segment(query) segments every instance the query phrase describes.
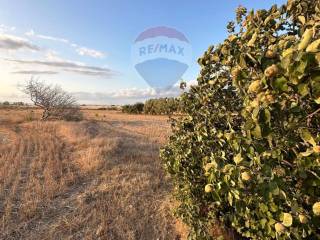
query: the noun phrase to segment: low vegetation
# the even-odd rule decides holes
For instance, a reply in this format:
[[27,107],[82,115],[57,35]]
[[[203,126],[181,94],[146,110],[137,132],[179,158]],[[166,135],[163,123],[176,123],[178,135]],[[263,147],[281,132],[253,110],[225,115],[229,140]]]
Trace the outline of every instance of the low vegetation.
[[135,114],[139,114],[143,113],[144,105],[143,103],[137,103],[130,105],[130,104],[122,106],[122,112],[124,113]]
[[5,108],[12,107],[16,108],[17,107],[26,107],[29,105],[23,102],[15,102],[3,101],[5,102],[0,102],[0,108]]
[[137,114],[141,114],[141,113],[153,115],[170,115],[181,112],[180,102],[175,98],[159,98],[157,99],[150,99],[148,100],[144,103],[137,103],[130,105],[131,104],[122,106],[122,110],[124,113]]
[[23,88],[23,92],[29,96],[34,105],[42,109],[43,111],[41,119],[44,120],[53,119],[76,120],[82,120],[82,115],[79,107],[76,103],[76,101],[73,96],[64,91],[61,87],[57,86],[52,86],[45,83],[32,78]]
[[158,99],[150,99],[145,102],[144,108],[144,112],[145,114],[160,115],[168,115],[179,112],[180,108],[179,107],[179,103],[176,98],[160,98]]
[[273,6],[268,10],[248,11],[242,7],[238,7],[236,21],[228,24],[229,37],[220,45],[210,47],[199,60],[201,71],[197,86],[191,87],[190,91],[180,96],[185,116],[172,122],[173,133],[168,144],[161,152],[161,157],[168,171],[174,179],[177,199],[181,202],[175,213],[191,228],[190,239],[216,239],[212,233],[217,223],[249,239],[320,239],[320,163],[319,159],[320,147],[320,124],[319,120],[320,98],[320,1],[308,0],[289,0],[287,4],[281,7]]

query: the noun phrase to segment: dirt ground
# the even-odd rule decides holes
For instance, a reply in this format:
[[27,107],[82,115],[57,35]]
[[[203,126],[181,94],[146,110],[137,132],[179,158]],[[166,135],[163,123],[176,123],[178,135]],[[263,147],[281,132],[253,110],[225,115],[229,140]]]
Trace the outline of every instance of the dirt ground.
[[120,240],[186,239],[186,228],[173,217],[171,211],[173,204],[170,196],[172,187],[162,168],[159,158],[159,147],[165,143],[170,130],[167,117],[163,116],[128,115],[113,111],[84,110],[86,120],[79,122],[51,121],[47,122],[38,121],[39,114],[38,110],[0,109],[0,239],[111,239]]

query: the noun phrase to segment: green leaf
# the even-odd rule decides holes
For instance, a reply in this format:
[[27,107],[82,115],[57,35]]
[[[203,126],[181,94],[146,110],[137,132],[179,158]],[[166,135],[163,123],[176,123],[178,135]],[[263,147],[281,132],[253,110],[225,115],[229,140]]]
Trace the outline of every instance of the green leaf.
[[246,55],[242,54],[240,56],[240,62],[239,63],[240,67],[245,69],[246,67],[247,69],[246,59],[245,61],[245,56]]
[[267,222],[267,219],[264,218],[260,220],[260,223],[263,228],[264,228]]
[[241,157],[241,153],[238,153],[233,159],[236,164],[238,164],[242,162],[243,160],[242,155]]
[[306,54],[304,58],[303,56],[300,61],[299,60],[296,70],[295,68],[295,72],[299,73],[299,77],[301,77],[303,74],[304,76],[305,70],[308,65],[309,58],[308,58]]
[[298,93],[303,97],[309,94],[309,91],[308,84],[304,83],[300,84],[298,86]]
[[282,91],[288,91],[287,79],[284,77],[279,77],[281,78],[277,78],[274,82],[273,84],[276,89]]
[[240,194],[238,190],[234,190],[230,191],[233,193],[235,199],[240,200]]
[[316,73],[311,75],[311,88],[313,97],[318,98],[320,97],[320,77],[319,72]]
[[278,210],[278,206],[274,203],[272,202],[270,205],[270,210],[273,212],[277,212]]
[[232,196],[231,192],[228,192],[228,201],[230,205],[231,207],[233,203],[233,194]]
[[289,227],[292,225],[293,219],[291,214],[289,213],[284,213],[283,216],[283,220],[282,222],[284,226]]
[[259,207],[262,213],[263,212],[265,213],[268,212],[268,206],[266,204],[262,203],[261,204],[260,202]]
[[304,25],[306,21],[305,17],[303,16],[298,16],[299,21]]
[[311,145],[315,146],[317,145],[313,137],[309,131],[309,130],[305,128],[301,130],[301,134],[300,135],[302,139],[306,142],[310,143]]
[[311,149],[306,149],[308,150],[304,152],[300,152],[300,153],[303,157],[307,157],[311,155],[313,152],[313,150]]
[[254,137],[258,138],[259,140],[262,136],[261,128],[259,124],[256,124],[255,128],[251,131]]
[[265,109],[264,112],[265,119],[266,123],[270,123],[271,119],[271,114],[269,110],[267,109]]
[[280,190],[276,182],[272,181],[274,182],[270,182],[269,185],[269,189],[272,194],[277,196],[278,195],[280,194]]

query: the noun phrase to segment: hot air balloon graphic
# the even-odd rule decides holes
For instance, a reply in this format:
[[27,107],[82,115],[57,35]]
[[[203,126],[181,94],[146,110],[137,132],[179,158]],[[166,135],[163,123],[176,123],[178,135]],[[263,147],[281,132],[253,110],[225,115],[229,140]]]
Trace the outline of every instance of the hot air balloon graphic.
[[192,54],[191,46],[184,34],[173,28],[162,26],[158,27],[150,28],[142,32],[136,39],[132,48],[132,57],[134,66],[137,71],[150,86],[156,90],[163,90],[171,88],[181,78],[188,68],[191,60]]

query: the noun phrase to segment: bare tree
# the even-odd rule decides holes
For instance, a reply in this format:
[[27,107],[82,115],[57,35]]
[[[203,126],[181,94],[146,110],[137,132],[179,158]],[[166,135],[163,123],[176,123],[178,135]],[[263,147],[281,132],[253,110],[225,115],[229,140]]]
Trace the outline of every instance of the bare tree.
[[61,87],[49,85],[42,82],[33,78],[31,78],[23,88],[23,92],[29,95],[32,102],[37,106],[42,109],[43,109],[42,120],[46,120],[50,118],[70,120],[80,120],[82,117],[80,110],[73,96],[64,91]]

